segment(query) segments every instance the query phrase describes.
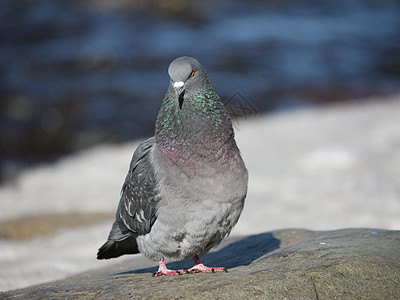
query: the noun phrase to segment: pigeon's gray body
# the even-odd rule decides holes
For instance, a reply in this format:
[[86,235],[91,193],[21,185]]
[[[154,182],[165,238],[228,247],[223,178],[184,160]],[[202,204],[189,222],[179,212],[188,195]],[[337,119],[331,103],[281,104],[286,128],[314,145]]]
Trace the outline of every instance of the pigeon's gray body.
[[242,211],[247,190],[248,174],[235,141],[231,121],[228,113],[211,86],[204,70],[195,59],[188,57],[181,57],[172,62],[169,68],[171,82],[157,119],[155,137],[149,139],[140,145],[135,152],[122,190],[122,194],[115,221],[108,240],[100,249],[98,255],[99,259],[140,252],[151,259],[158,260],[165,258],[181,259],[205,254],[213,247],[217,245],[226,237],[237,222]]

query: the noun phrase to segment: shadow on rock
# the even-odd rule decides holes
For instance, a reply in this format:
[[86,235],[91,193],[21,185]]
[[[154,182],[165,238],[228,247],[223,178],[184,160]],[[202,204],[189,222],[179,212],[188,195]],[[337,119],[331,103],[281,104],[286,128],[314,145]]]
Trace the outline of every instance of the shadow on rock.
[[[279,248],[280,244],[280,240],[275,238],[272,233],[263,233],[244,238],[230,244],[218,251],[209,253],[201,258],[202,262],[206,265],[215,267],[220,266],[228,268],[232,268],[245,265],[248,265],[255,260],[267,253]],[[193,259],[187,259],[185,260],[170,263],[166,264],[168,268],[173,269],[190,268],[193,264]],[[158,271],[156,266],[151,268],[147,268],[129,271],[119,274],[142,273],[150,273]]]

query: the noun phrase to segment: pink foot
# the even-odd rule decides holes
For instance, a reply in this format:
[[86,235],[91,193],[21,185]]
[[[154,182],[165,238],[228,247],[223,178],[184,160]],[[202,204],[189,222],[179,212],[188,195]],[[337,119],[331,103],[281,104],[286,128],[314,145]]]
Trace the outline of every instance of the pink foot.
[[182,275],[184,272],[184,270],[171,270],[167,269],[167,268],[163,259],[161,259],[160,258],[159,267],[158,271],[153,274],[153,277],[165,275],[165,276],[178,275]]
[[224,267],[208,267],[202,264],[197,255],[193,258],[194,262],[194,266],[191,268],[186,270],[187,273],[191,273],[210,272],[214,273],[217,272],[227,272],[227,269]]

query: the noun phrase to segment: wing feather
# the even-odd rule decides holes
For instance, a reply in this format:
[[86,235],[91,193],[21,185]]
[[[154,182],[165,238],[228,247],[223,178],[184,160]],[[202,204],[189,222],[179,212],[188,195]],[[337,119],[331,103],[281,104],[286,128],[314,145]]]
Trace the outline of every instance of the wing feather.
[[158,201],[155,174],[150,157],[150,152],[154,144],[154,137],[140,144],[134,153],[130,165],[129,171],[127,175],[121,191],[121,196],[115,220],[107,241],[99,250],[97,257],[99,259],[107,259],[126,254],[133,254],[139,252],[136,239],[137,236],[149,233],[157,217],[157,207]]
[[157,204],[159,200],[157,196],[156,180],[153,166],[150,157],[150,151],[154,144],[154,136],[139,145],[134,154],[131,161],[130,168],[122,188],[120,203],[118,209],[117,214],[127,228],[137,235],[144,235],[150,232],[151,227],[156,218]]

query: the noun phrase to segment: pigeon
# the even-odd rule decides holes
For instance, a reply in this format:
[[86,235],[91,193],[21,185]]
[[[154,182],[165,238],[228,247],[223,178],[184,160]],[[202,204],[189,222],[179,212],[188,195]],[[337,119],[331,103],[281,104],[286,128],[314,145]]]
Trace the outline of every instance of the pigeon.
[[[159,268],[154,276],[183,274],[187,273],[227,271],[224,267],[209,267],[202,264],[199,257],[205,254],[227,237],[238,220],[244,206],[244,201],[247,193],[248,173],[236,143],[231,120],[228,112],[212,87],[205,71],[197,60],[191,57],[183,56],[172,61],[168,69],[170,83],[159,112],[155,126],[155,135],[139,145],[133,155],[127,176],[123,185],[114,223],[107,241],[99,250],[97,255],[97,259],[108,259],[127,254],[141,253],[152,260],[159,261]],[[194,263],[192,268],[185,270],[169,270],[165,264],[165,259],[179,260],[193,257]]]

